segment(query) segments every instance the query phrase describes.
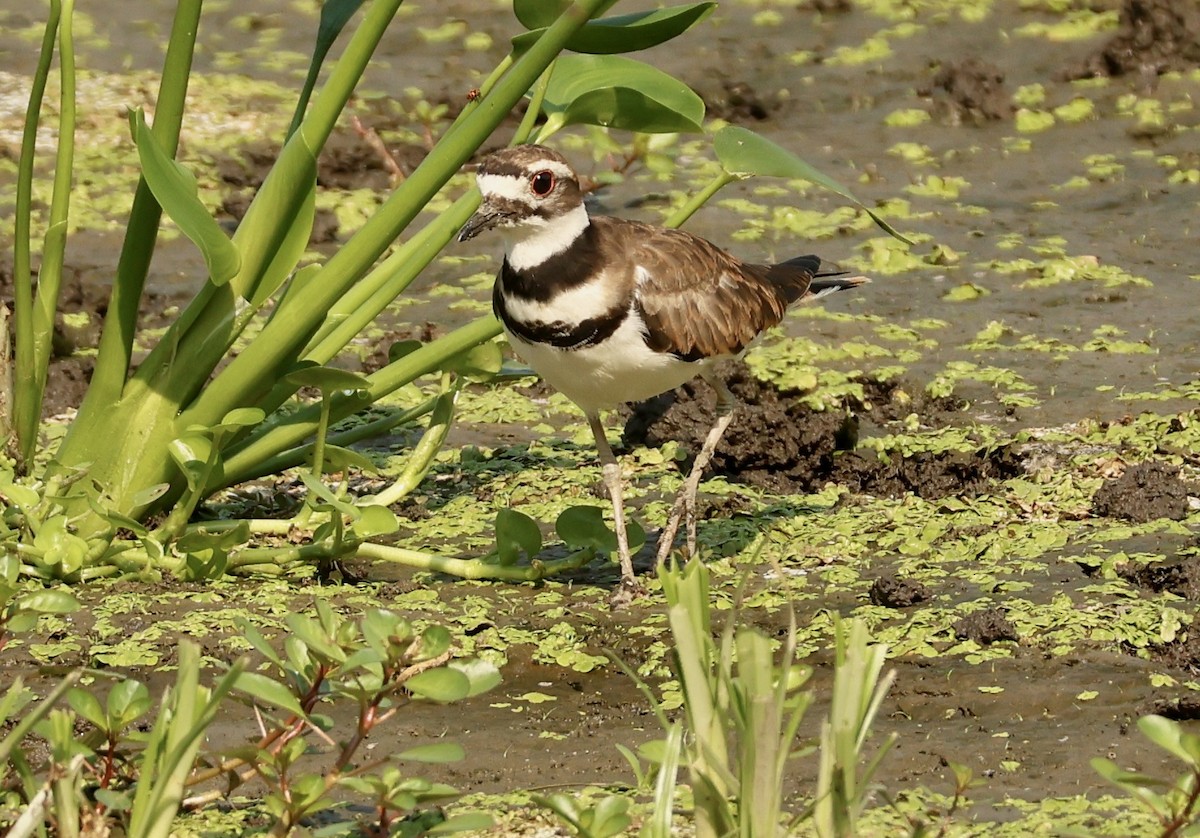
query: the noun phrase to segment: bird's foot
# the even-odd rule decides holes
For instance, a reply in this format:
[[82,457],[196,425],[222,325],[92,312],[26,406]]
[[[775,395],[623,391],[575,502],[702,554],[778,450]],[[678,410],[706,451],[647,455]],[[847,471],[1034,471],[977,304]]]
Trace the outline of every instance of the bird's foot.
[[610,605],[615,609],[621,609],[630,605],[635,601],[646,596],[647,592],[645,588],[636,578],[623,576],[611,593],[609,599]]

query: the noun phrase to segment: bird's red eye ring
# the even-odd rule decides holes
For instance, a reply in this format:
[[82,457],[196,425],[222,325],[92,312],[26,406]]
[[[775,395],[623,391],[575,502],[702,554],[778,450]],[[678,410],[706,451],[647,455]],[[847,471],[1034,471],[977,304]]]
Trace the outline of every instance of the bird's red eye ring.
[[532,192],[539,197],[544,197],[550,194],[554,189],[556,182],[554,174],[548,170],[541,170],[530,177],[530,187]]

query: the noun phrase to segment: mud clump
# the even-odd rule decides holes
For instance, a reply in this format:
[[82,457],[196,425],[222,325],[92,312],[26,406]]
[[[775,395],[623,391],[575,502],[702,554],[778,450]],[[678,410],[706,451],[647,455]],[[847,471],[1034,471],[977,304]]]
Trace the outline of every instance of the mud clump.
[[1105,482],[1092,498],[1092,513],[1099,517],[1109,517],[1143,523],[1162,518],[1181,520],[1188,515],[1188,484],[1179,477],[1179,468],[1165,463],[1150,461],[1131,466],[1118,478]]
[[[830,473],[836,440],[847,420],[846,414],[838,411],[813,412],[795,400],[782,399],[779,391],[754,379],[743,364],[723,369],[725,381],[738,400],[735,415],[714,456],[711,467],[714,472],[779,493],[803,492],[817,484],[815,475]],[[625,446],[658,447],[675,439],[694,457],[699,452],[716,416],[716,397],[710,386],[695,380],[674,391],[634,405],[622,436]]]
[[783,106],[783,100],[778,93],[767,95],[760,94],[752,85],[745,81],[732,81],[728,79],[722,79],[717,87],[706,92],[702,90],[702,97],[705,102],[706,112],[709,116],[735,123],[760,122],[770,118]]
[[[998,66],[970,56],[961,62],[949,62],[942,65],[934,76],[930,88],[920,91],[920,95],[934,98],[932,111],[935,116],[953,124],[960,124],[969,120],[977,123],[1009,119],[1014,113],[1011,95],[1004,85],[1005,74]],[[941,95],[936,92],[941,91],[946,95]]]
[[920,452],[901,459],[881,460],[873,453],[864,455],[857,452],[849,452],[835,461],[827,479],[847,487],[851,492],[886,497],[900,497],[910,492],[928,501],[950,496],[971,497],[986,492],[992,481],[1008,479],[1022,474],[1021,457],[1010,446],[993,450],[983,449],[975,451]]
[[909,607],[930,600],[932,595],[928,587],[918,581],[894,575],[877,578],[869,590],[868,594],[870,601],[873,605],[897,609]]
[[1133,584],[1157,593],[1167,591],[1191,601],[1200,600],[1200,557],[1191,556],[1177,562],[1162,562],[1146,565],[1139,564],[1133,565],[1126,564],[1117,569],[1117,575]]
[[[856,493],[895,497],[911,492],[928,499],[979,494],[993,479],[1005,479],[1021,473],[1020,457],[1010,448],[972,452],[919,452],[908,457],[885,461],[873,452],[861,453],[852,450],[857,436],[855,415],[843,410],[814,411],[790,395],[754,378],[744,364],[732,363],[719,371],[739,402],[733,420],[713,458],[711,470],[730,479],[782,494],[804,494],[820,490],[828,482],[840,483]],[[699,452],[716,416],[716,395],[705,383],[697,381],[632,407],[623,436],[624,445],[658,447],[674,439],[693,457]],[[889,409],[880,402],[871,405],[885,417]],[[918,403],[906,402],[903,411],[906,415]]]
[[1019,635],[1016,628],[999,608],[992,608],[975,612],[960,619],[953,626],[956,636],[961,640],[970,640],[985,646],[1001,641],[1019,641]]
[[1184,71],[1200,65],[1200,5],[1192,0],[1124,0],[1121,7],[1118,32],[1110,41],[1081,63],[1066,70],[1064,77],[1070,79],[1131,74],[1158,75],[1172,71]]
[[1190,632],[1181,638],[1171,642],[1151,647],[1150,651],[1152,659],[1174,668],[1185,670],[1192,673],[1200,672],[1200,636],[1195,632]]
[[1146,712],[1156,714],[1175,721],[1191,721],[1200,719],[1200,698],[1185,695],[1166,700],[1154,701]]

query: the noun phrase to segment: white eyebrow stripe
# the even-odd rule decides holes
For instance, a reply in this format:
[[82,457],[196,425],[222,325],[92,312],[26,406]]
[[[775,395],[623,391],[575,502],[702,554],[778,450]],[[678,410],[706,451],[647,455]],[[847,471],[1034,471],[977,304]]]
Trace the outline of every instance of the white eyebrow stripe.
[[509,175],[478,174],[477,181],[479,188],[484,197],[494,196],[516,201],[533,206],[534,200],[525,179]]

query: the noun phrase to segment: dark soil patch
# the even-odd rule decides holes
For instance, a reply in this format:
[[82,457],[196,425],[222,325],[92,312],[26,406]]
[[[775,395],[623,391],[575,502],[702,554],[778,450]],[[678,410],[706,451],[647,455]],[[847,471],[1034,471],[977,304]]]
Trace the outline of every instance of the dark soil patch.
[[1153,702],[1146,712],[1156,714],[1177,721],[1190,721],[1200,719],[1200,698],[1192,695],[1184,695],[1169,699],[1161,699]]
[[1081,63],[1063,73],[1069,79],[1103,76],[1118,76],[1132,73],[1153,76],[1172,71],[1185,71],[1200,64],[1200,4],[1190,0],[1124,0],[1121,7],[1119,30],[1111,40]]
[[930,600],[932,595],[928,587],[918,581],[893,575],[877,578],[868,591],[868,595],[872,604],[896,609],[909,607]]
[[1157,592],[1168,591],[1191,601],[1200,601],[1200,557],[1191,556],[1177,562],[1161,563],[1146,565],[1124,565],[1117,570],[1120,576],[1135,585]]
[[[79,354],[79,350],[90,350],[97,347],[103,320],[108,311],[111,289],[110,276],[98,277],[96,268],[82,268],[69,263],[64,266],[64,274],[57,307],[52,345],[52,354],[42,406],[42,418],[58,416],[79,405],[91,381],[95,363],[93,355]],[[140,325],[144,328],[166,325],[175,315],[167,311],[178,301],[175,297],[146,289],[139,306]],[[13,298],[12,261],[5,259],[0,265],[0,303],[8,307],[11,324]],[[87,314],[86,323],[69,316]],[[88,234],[82,232],[76,235],[81,238]]]
[[920,91],[920,95],[933,98],[932,114],[944,121],[955,124],[971,121],[979,123],[1010,118],[1014,112],[1011,95],[1004,85],[1005,73],[995,65],[972,56],[960,61],[943,63],[932,79],[931,87]]
[[[897,497],[912,492],[926,499],[978,494],[993,480],[1019,475],[1021,467],[1016,451],[1006,448],[993,451],[922,453],[894,461],[882,460],[874,453],[861,454],[852,450],[857,438],[856,416],[841,410],[814,411],[796,399],[754,378],[742,363],[724,367],[725,380],[741,404],[713,459],[712,471],[738,481],[789,495],[815,492],[832,480],[858,493]],[[704,382],[693,381],[675,391],[633,406],[623,436],[624,444],[657,447],[674,439],[693,455],[699,451],[715,417],[716,396]],[[876,404],[884,422],[898,410],[905,416],[917,405],[911,401],[896,409],[886,395],[900,389],[897,383],[882,383],[870,398],[872,411]]]
[[972,613],[956,621],[953,627],[958,638],[971,640],[984,646],[1001,641],[1019,641],[1019,635],[1014,625],[1008,620],[1003,611],[996,607]]
[[702,87],[700,93],[705,102],[706,115],[735,123],[760,122],[770,118],[784,105],[778,91],[763,94],[746,81],[735,81],[728,79],[721,79],[717,84],[711,85],[706,89]]
[[1161,518],[1181,520],[1188,514],[1188,484],[1179,477],[1179,467],[1161,462],[1149,461],[1131,466],[1118,478],[1105,482],[1093,497],[1092,511],[1095,516],[1117,518],[1142,523]]
[[1200,633],[1192,631],[1171,642],[1155,646],[1150,649],[1152,659],[1165,665],[1192,673],[1200,672]]

